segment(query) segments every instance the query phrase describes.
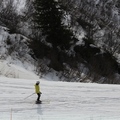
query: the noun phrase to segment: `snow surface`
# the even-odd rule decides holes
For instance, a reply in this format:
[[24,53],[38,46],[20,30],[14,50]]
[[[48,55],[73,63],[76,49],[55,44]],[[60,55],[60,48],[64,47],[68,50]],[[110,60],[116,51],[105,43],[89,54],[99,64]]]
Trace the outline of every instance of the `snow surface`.
[[[17,78],[10,78],[4,77],[5,75],[1,73],[0,82],[0,120],[120,120],[120,86],[118,85],[114,85],[86,83],[65,82],[57,81],[52,81],[44,79],[39,79],[41,86],[41,90],[42,94],[41,99],[43,102],[43,104],[35,104],[35,102],[37,95],[32,93],[34,93],[34,85],[35,83],[38,79],[38,77],[33,74],[32,73],[25,70],[24,69],[14,65],[10,65],[13,72],[14,71],[19,75],[20,73],[19,79]],[[4,67],[7,71],[8,67]],[[3,66],[5,66],[5,64],[3,61]],[[0,67],[1,65],[2,67],[2,61],[1,63]],[[26,75],[30,77],[27,78]],[[33,79],[28,79],[31,77]]]
[[11,78],[19,78],[23,79],[21,78],[28,79],[38,79],[40,78],[33,73],[29,71],[29,72],[25,69],[19,66],[12,64],[11,64],[6,61],[0,61],[0,75]]

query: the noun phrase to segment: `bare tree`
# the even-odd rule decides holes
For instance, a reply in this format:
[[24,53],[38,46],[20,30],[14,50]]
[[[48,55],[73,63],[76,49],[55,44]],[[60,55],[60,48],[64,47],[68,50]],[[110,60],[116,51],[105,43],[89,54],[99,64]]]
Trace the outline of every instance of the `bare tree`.
[[1,2],[0,11],[0,24],[8,28],[9,28],[10,32],[15,33],[18,31],[18,27],[20,19],[20,17],[17,13],[17,12],[16,8],[14,4],[14,0],[9,0],[6,2]]

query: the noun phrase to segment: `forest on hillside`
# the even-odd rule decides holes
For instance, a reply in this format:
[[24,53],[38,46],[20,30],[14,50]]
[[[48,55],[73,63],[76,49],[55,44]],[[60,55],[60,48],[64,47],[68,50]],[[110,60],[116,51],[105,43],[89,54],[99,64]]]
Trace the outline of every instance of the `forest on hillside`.
[[[26,37],[31,40],[27,44],[31,51],[30,55],[38,62],[36,71],[38,75],[41,73],[46,74],[54,70],[61,80],[81,82],[96,82],[101,83],[120,84],[120,24],[120,0],[26,0],[23,8],[19,9],[20,1],[15,2],[14,0],[1,0],[0,7],[0,26],[7,27],[10,34],[20,34]],[[8,38],[6,45],[10,45],[12,44]]]

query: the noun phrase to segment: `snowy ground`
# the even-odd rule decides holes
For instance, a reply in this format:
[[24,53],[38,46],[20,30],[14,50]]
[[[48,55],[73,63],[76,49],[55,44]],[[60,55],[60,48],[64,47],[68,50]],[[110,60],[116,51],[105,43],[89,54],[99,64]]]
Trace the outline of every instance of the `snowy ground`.
[[[26,77],[25,72],[26,74],[25,70],[19,68],[18,73],[19,75],[19,71],[20,69],[20,74],[23,70],[22,78],[25,76],[25,79],[15,78],[8,78],[1,76],[0,79],[0,120],[120,120],[120,86],[118,85],[103,85],[87,83],[72,83],[56,81],[52,81],[43,79],[40,79],[42,96],[41,97],[42,102],[43,100],[43,104],[38,104],[40,105],[35,104],[36,96],[37,98],[36,94],[34,94],[28,98],[25,98],[33,93],[34,93],[34,85],[37,79],[37,76],[36,79],[29,79],[29,77],[35,76],[32,73],[28,74],[28,78]],[[18,68],[18,67],[14,66],[15,70],[16,72]]]

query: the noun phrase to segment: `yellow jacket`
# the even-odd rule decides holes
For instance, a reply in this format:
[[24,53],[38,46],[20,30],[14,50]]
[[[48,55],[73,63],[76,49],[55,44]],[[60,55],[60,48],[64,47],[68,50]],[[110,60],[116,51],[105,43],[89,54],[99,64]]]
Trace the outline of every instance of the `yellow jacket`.
[[40,93],[40,89],[39,85],[36,85],[35,83],[35,91],[36,93]]

